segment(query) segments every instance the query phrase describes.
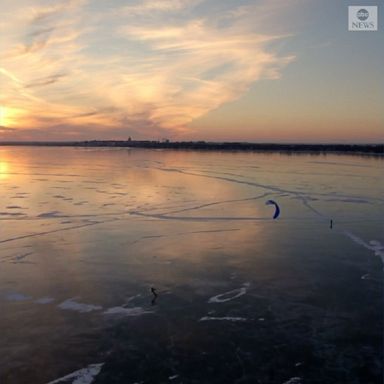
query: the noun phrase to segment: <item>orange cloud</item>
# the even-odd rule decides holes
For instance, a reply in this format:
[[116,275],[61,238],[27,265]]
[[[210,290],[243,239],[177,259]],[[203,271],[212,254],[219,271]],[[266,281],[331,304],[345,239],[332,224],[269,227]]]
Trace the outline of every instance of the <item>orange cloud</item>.
[[[170,136],[185,132],[191,122],[224,104],[242,96],[256,80],[279,78],[281,69],[294,57],[280,57],[269,46],[278,39],[285,39],[287,35],[262,33],[240,7],[214,15],[199,14],[194,8],[205,5],[203,0],[178,0],[146,1],[106,11],[93,8],[92,3],[85,0],[64,0],[53,3],[35,0],[17,8],[9,2],[9,11],[3,23],[8,30],[2,50],[5,54],[1,64],[0,77],[3,91],[0,97],[0,103],[11,117],[6,117],[1,125],[18,129],[19,138],[24,130],[46,132],[48,139],[58,126],[63,130],[63,137],[77,129],[85,134],[96,134],[112,132],[119,136],[134,132],[149,137],[160,134]],[[2,135],[13,136],[15,132],[2,130]]]

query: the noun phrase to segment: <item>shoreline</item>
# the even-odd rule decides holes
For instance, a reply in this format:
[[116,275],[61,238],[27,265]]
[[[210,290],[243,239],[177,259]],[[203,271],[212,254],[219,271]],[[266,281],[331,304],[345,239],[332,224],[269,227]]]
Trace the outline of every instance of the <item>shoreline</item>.
[[113,148],[131,148],[154,149],[188,150],[197,151],[241,152],[279,152],[297,154],[303,153],[324,154],[332,153],[333,154],[347,154],[384,156],[384,144],[290,144],[258,143],[236,142],[207,142],[203,141],[187,142],[149,141],[137,141],[129,140],[125,141],[117,140],[93,140],[91,141],[50,142],[15,142],[11,141],[5,142],[0,142],[0,147],[19,146],[71,147],[98,148],[102,147]]

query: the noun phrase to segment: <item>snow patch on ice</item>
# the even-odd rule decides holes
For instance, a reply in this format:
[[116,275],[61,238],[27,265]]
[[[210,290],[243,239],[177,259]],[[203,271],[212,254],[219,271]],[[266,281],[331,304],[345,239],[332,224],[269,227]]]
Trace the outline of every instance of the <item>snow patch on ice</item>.
[[246,282],[248,283],[244,283],[242,287],[223,293],[212,297],[208,300],[208,303],[220,303],[229,301],[239,297],[247,293],[247,289],[250,285],[250,283]]
[[247,321],[247,318],[241,317],[229,317],[231,316],[219,317],[205,316],[199,319],[201,320],[198,321],[230,321],[234,322],[241,321]]
[[61,378],[51,381],[46,384],[66,383],[79,384],[90,384],[94,381],[95,377],[99,374],[104,363],[98,364],[91,364],[84,368],[76,371]]
[[9,301],[22,301],[29,300],[32,298],[29,296],[27,296],[23,294],[16,292],[12,292],[7,294],[6,293],[5,298]]
[[76,298],[71,298],[64,301],[60,304],[58,306],[60,309],[77,311],[82,313],[89,312],[97,310],[103,310],[102,306],[90,304],[82,303],[78,302],[74,300]]
[[344,231],[344,234],[356,243],[364,247],[369,250],[373,251],[375,255],[380,257],[384,267],[384,245],[382,245],[379,241],[373,240],[369,241],[369,243],[365,242],[364,240],[352,233],[348,231]]
[[302,379],[299,377],[293,377],[291,378],[287,381],[282,384],[300,384],[302,383]]
[[129,297],[125,300],[126,304],[124,305],[126,305],[135,299],[142,296],[141,295],[140,293],[138,294],[137,294],[133,296]]
[[113,315],[134,316],[139,316],[141,315],[153,313],[154,311],[145,310],[144,308],[140,307],[136,307],[128,308],[120,306],[116,306],[118,307],[112,307],[103,312],[106,315]]
[[40,298],[36,300],[35,299],[35,303],[40,304],[47,304],[52,303],[55,299],[51,297],[44,297]]

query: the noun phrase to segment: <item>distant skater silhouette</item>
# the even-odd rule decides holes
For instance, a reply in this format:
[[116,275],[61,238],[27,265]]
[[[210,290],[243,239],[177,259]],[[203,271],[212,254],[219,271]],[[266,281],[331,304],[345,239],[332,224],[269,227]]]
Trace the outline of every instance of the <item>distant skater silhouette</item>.
[[155,305],[156,303],[156,302],[158,295],[155,288],[153,287],[151,287],[151,291],[154,297],[153,298],[151,302],[152,305]]
[[333,227],[333,221],[331,218],[330,223],[330,229],[334,228]]

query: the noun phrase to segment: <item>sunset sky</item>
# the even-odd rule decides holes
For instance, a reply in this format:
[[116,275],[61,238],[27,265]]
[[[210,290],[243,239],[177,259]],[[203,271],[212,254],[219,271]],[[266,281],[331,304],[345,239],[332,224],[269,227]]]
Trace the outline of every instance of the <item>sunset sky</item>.
[[[0,140],[73,140],[96,139],[152,139],[275,142],[339,142],[376,143],[384,140],[384,56],[382,3],[361,1],[316,0],[142,0],[2,0],[0,80]],[[379,30],[375,32],[348,32],[348,5],[379,5]]]

